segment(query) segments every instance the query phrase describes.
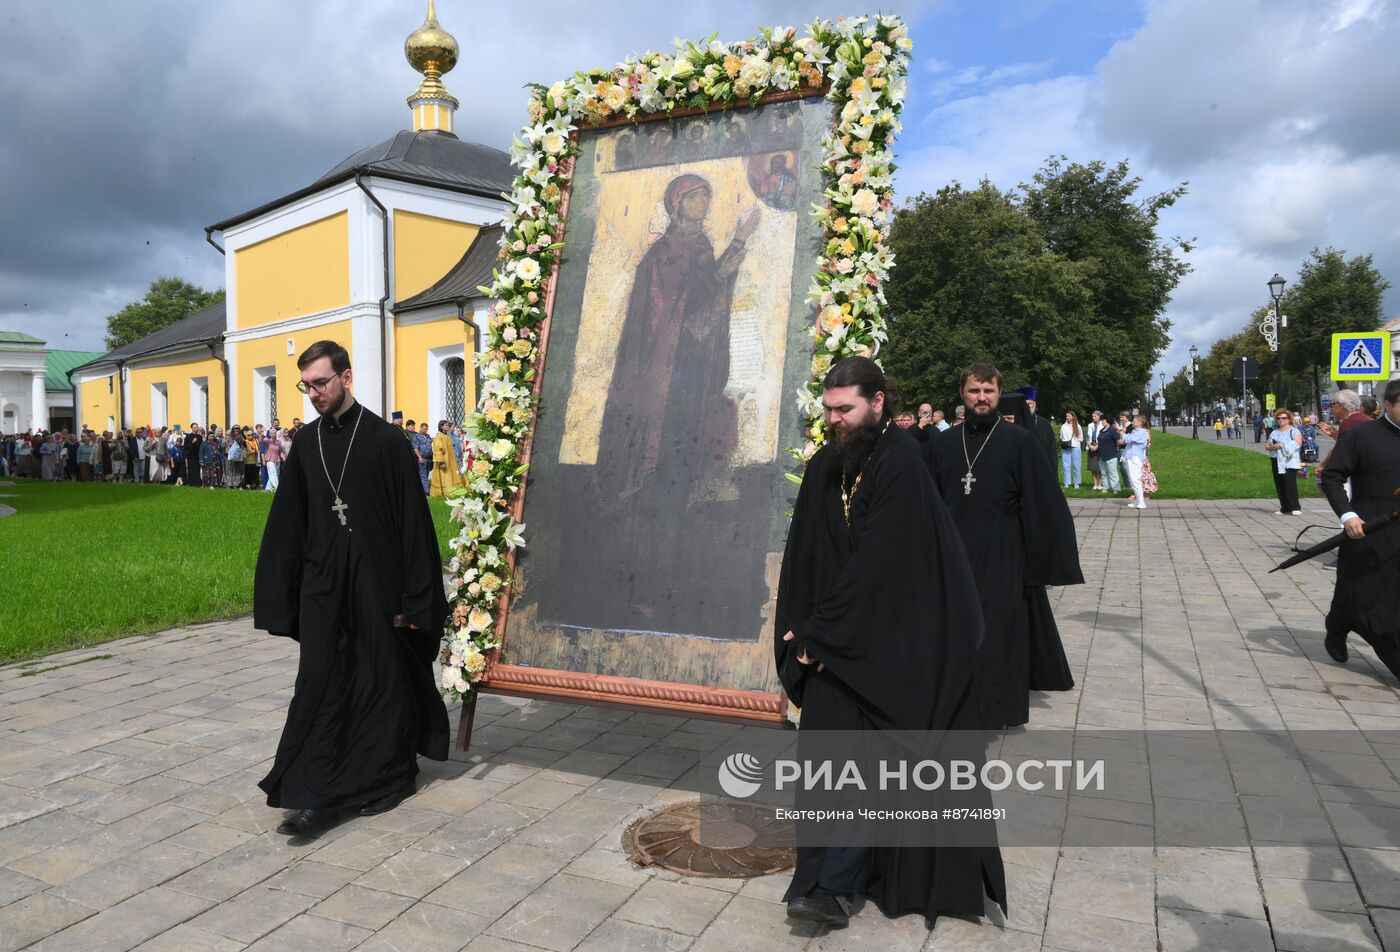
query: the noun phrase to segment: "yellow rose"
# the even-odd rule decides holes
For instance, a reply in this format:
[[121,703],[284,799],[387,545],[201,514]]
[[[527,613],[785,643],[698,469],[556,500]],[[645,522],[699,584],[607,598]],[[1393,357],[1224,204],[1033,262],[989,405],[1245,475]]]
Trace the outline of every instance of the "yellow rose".
[[867,83],[864,77],[858,77],[851,82],[849,89],[851,95],[854,96],[865,91]]
[[873,77],[870,84],[875,89],[882,89],[886,84],[886,79],[883,77]]
[[488,421],[496,425],[503,425],[506,421],[506,414],[499,406],[492,406],[485,411],[485,415]]
[[856,191],[852,197],[851,207],[854,212],[860,215],[868,216],[872,214],[878,209],[879,203],[878,197],[871,189],[863,188]]
[[617,85],[610,85],[603,94],[604,101],[608,108],[614,112],[623,108],[627,101],[628,97],[628,92],[623,86]]
[[484,477],[489,476],[491,469],[489,462],[484,459],[476,459],[472,465],[472,474],[479,477]]
[[482,588],[486,593],[491,593],[500,588],[502,581],[496,574],[488,572],[482,576],[481,581]]
[[468,629],[475,631],[485,631],[492,623],[492,617],[490,613],[480,608],[476,608],[470,612],[468,620]]
[[510,351],[520,357],[525,357],[529,355],[531,351],[532,345],[531,341],[524,339],[519,339],[510,344]]
[[474,678],[484,672],[486,665],[486,660],[484,655],[473,649],[468,652],[464,659],[464,666],[468,673]]
[[842,313],[840,308],[834,305],[829,305],[823,308],[819,315],[819,325],[824,333],[828,334],[842,323]]

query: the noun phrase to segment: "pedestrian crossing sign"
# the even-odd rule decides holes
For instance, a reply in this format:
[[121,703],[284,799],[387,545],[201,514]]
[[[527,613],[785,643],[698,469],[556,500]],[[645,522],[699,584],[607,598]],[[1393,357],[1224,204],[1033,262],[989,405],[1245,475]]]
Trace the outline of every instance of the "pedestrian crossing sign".
[[1384,331],[1367,333],[1338,333],[1332,335],[1332,376],[1334,380],[1389,380],[1391,359],[1390,334]]

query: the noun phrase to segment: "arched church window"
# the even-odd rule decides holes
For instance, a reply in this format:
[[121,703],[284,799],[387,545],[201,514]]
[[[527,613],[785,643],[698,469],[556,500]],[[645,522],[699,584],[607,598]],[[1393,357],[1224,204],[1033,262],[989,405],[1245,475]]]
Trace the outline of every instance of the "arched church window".
[[461,424],[465,419],[465,364],[462,358],[453,357],[444,362],[444,402],[446,419],[454,425]]

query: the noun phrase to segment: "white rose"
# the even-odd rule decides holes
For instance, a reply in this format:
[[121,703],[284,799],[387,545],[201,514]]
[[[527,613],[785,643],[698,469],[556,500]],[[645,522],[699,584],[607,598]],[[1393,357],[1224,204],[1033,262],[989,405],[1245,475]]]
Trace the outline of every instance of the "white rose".
[[557,132],[550,132],[544,136],[541,143],[545,152],[552,155],[557,155],[564,151],[567,141],[565,137]]
[[867,188],[863,188],[856,191],[852,197],[851,208],[855,213],[862,215],[871,215],[878,209],[879,200],[875,192]]
[[540,277],[540,266],[538,260],[531,258],[523,258],[518,261],[516,271],[521,279],[528,282],[534,282]]
[[620,85],[611,85],[606,91],[603,96],[604,101],[609,108],[613,111],[619,110],[626,104],[628,97],[628,93],[626,89]]
[[513,445],[510,440],[500,439],[491,444],[489,451],[489,456],[494,460],[500,460],[510,455],[513,450]]
[[767,80],[771,69],[770,64],[765,60],[755,56],[750,56],[743,61],[738,78],[752,86],[760,85]]

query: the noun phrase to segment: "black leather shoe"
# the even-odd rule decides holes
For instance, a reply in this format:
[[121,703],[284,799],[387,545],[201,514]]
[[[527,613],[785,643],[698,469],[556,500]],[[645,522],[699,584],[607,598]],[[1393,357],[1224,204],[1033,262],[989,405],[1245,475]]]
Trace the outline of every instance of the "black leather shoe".
[[1327,631],[1324,644],[1328,655],[1337,663],[1345,663],[1349,656],[1346,644],[1347,632],[1339,632]]
[[294,836],[311,836],[325,828],[329,823],[332,811],[318,808],[306,808],[284,820],[275,830],[279,834]]
[[787,905],[787,916],[793,919],[837,926],[845,926],[849,923],[850,905],[845,897],[827,893],[815,893],[790,900]]
[[416,786],[410,782],[399,790],[363,804],[359,813],[364,816],[371,816],[381,814],[393,810],[404,800],[416,792]]

